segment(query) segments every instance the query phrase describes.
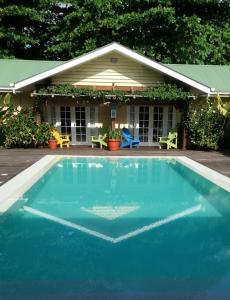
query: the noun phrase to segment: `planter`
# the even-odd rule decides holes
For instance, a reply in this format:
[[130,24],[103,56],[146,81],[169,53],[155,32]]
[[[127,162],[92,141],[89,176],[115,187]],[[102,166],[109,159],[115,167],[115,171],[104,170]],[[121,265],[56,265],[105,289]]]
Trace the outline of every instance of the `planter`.
[[120,139],[108,139],[108,149],[111,151],[116,151],[120,149]]
[[57,140],[49,140],[48,145],[49,143],[49,148],[52,150],[56,150],[57,148]]

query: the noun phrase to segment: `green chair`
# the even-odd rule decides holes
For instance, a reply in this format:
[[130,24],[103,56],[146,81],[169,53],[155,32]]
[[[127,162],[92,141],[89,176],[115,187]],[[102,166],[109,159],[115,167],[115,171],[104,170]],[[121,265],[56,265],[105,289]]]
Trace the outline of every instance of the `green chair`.
[[107,136],[106,134],[102,135],[102,134],[97,135],[99,136],[92,136],[91,139],[92,147],[93,149],[95,145],[98,144],[99,144],[101,149],[103,148],[103,146],[107,147],[107,142],[105,142],[105,140]]
[[171,131],[170,133],[169,131],[168,137],[161,137],[159,138],[160,150],[162,145],[166,145],[167,146],[167,150],[173,148],[177,149],[177,141],[178,133],[175,131]]

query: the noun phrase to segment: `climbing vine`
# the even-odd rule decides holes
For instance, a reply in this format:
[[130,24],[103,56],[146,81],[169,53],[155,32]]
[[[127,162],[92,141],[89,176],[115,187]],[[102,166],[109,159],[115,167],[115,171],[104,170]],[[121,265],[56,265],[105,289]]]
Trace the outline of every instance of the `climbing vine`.
[[186,91],[180,87],[174,84],[169,84],[165,83],[153,88],[149,88],[143,91],[134,91],[130,92],[118,90],[114,89],[110,91],[95,90],[91,88],[77,88],[73,86],[68,84],[56,85],[43,86],[38,89],[35,94],[37,96],[70,96],[78,98],[81,97],[87,97],[93,99],[102,99],[100,100],[111,99],[115,100],[118,102],[128,102],[132,99],[136,97],[145,98],[152,101],[153,100],[171,101],[180,100],[186,100],[190,94],[190,92]]

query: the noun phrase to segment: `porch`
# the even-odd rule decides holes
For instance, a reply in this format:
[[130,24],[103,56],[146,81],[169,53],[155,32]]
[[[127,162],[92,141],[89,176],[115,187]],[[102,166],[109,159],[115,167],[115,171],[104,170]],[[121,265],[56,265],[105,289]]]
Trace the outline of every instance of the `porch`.
[[29,166],[34,163],[45,155],[61,155],[59,154],[68,155],[100,156],[168,156],[166,155],[175,156],[186,156],[226,176],[230,177],[230,151],[221,152],[213,151],[193,151],[189,150],[185,151],[179,150],[159,150],[153,147],[140,147],[140,150],[132,149],[133,150],[125,149],[114,152],[102,149],[92,149],[88,146],[73,146],[67,150],[66,148],[62,149],[59,148],[55,151],[51,151],[47,148],[29,149],[0,149],[0,185],[4,184],[7,181]]
[[54,125],[59,131],[62,134],[71,136],[71,145],[91,145],[91,137],[100,134],[98,133],[112,127],[119,129],[128,128],[132,135],[140,137],[141,146],[158,146],[159,137],[167,136],[170,130],[179,126],[181,119],[181,113],[170,103],[158,103],[150,104],[145,101],[132,101],[132,104],[119,103],[111,101],[105,102],[93,101],[85,101],[66,98],[56,97],[53,99],[47,99],[45,112],[44,110],[45,120]]

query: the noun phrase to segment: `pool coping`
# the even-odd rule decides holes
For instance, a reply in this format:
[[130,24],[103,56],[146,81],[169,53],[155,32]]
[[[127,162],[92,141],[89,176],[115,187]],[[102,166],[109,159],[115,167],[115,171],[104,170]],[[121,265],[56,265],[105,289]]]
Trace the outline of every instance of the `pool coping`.
[[109,158],[113,159],[122,158],[135,158],[158,159],[174,159],[187,167],[210,181],[227,191],[230,192],[230,178],[199,163],[185,156],[125,156],[98,156],[92,155],[88,156],[80,155],[47,155],[42,158],[29,167],[18,174],[0,187],[0,214],[4,213],[8,208],[14,204],[17,200],[22,198],[23,194],[37,181],[57,162],[62,158],[70,157],[89,158]]

